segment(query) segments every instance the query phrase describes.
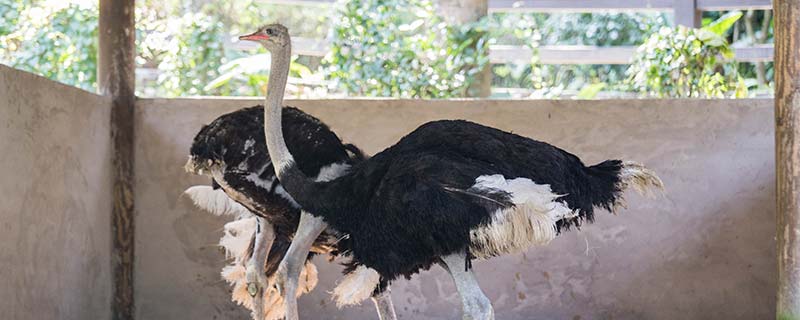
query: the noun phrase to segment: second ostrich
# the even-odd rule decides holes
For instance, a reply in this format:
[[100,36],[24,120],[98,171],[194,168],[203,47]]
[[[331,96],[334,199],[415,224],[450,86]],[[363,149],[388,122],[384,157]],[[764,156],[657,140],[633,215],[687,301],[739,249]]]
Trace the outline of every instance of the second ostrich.
[[[190,158],[185,167],[187,171],[212,178],[212,186],[193,186],[185,192],[198,206],[214,214],[232,216],[237,219],[225,225],[225,234],[220,242],[234,262],[222,271],[223,277],[233,285],[233,300],[252,310],[255,320],[284,318],[284,301],[268,282],[273,282],[279,262],[287,252],[300,218],[300,208],[284,190],[274,175],[264,142],[263,107],[257,106],[235,111],[221,116],[202,128],[195,137],[190,150]],[[365,159],[363,153],[353,145],[345,144],[321,121],[295,108],[288,107],[282,118],[288,131],[286,136],[293,151],[298,153],[301,170],[319,180],[328,180],[344,173],[351,166]],[[313,254],[326,254],[332,257],[347,249],[347,240],[334,230],[328,229],[311,242]],[[317,284],[316,267],[307,260],[302,268],[301,282],[297,284],[301,293],[310,291]],[[394,319],[389,294],[374,297],[381,319]],[[305,252],[306,260],[312,257]],[[366,288],[369,293],[375,288]]]
[[[375,278],[390,281],[400,276],[410,276],[437,263],[442,264],[451,275],[461,296],[465,319],[493,319],[494,313],[490,301],[482,292],[471,270],[471,258],[483,259],[521,251],[533,245],[547,244],[561,230],[584,221],[593,221],[595,208],[612,210],[623,205],[622,193],[630,187],[642,191],[662,188],[662,182],[653,172],[636,163],[610,160],[586,167],[578,157],[549,144],[467,121],[438,121],[424,124],[392,146],[369,159],[353,166],[346,174],[329,181],[314,181],[298,168],[292,153],[286,146],[281,125],[282,103],[291,53],[291,43],[288,29],[274,23],[240,39],[258,41],[272,54],[265,113],[266,144],[277,176],[287,191],[311,217],[297,229],[312,236],[328,224],[349,236],[352,260],[351,270],[375,269]],[[290,269],[289,275],[295,275],[300,265],[292,255],[287,255],[278,270]],[[301,246],[302,239],[296,237],[290,247]],[[283,292],[288,297],[294,292]]]

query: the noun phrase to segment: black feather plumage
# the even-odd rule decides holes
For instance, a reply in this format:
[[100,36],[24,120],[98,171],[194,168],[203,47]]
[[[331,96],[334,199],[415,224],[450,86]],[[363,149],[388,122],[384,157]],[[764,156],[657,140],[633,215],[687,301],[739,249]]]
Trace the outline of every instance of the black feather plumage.
[[[195,137],[190,149],[190,155],[196,166],[206,170],[215,165],[224,170],[224,184],[231,187],[241,194],[251,199],[253,203],[241,203],[255,214],[266,218],[273,226],[276,238],[271,248],[267,262],[267,275],[274,273],[287,250],[299,222],[300,210],[295,204],[276,192],[280,185],[275,176],[266,147],[264,132],[264,110],[261,105],[238,110],[221,116],[202,128]],[[296,108],[285,107],[282,118],[285,138],[289,148],[296,156],[297,165],[302,172],[309,176],[317,176],[322,168],[337,163],[355,164],[366,158],[361,150],[351,144],[344,144],[338,136],[325,124],[318,119]],[[337,240],[341,235],[329,230],[321,235],[315,243],[315,251],[337,254],[340,246],[344,246],[348,242]],[[253,174],[261,181],[270,182],[267,186],[254,182]],[[216,188],[220,187],[219,182],[212,179],[212,185]]]
[[578,157],[549,144],[474,123],[460,121],[437,121],[424,124],[391,147],[352,168],[347,176],[325,183],[308,183],[293,167],[283,171],[280,178],[287,189],[307,211],[323,218],[333,227],[341,232],[349,234],[354,266],[362,264],[376,270],[389,281],[401,275],[409,276],[437,262],[439,257],[466,250],[470,247],[470,231],[490,222],[493,211],[513,206],[509,194],[471,189],[479,176],[501,174],[505,179],[527,178],[538,184],[549,184],[553,193],[564,196],[557,199],[578,213],[577,217],[559,221],[557,226],[564,228],[594,219],[594,207],[610,208],[619,195],[621,161],[611,160],[587,168]]

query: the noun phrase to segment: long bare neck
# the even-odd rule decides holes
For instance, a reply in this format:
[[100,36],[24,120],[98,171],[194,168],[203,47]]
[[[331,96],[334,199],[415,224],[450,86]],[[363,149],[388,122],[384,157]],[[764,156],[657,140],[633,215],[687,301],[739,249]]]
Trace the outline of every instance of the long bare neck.
[[264,119],[265,123],[264,127],[268,151],[274,167],[276,175],[280,177],[282,171],[295,162],[285,143],[282,130],[282,107],[285,87],[287,83],[290,64],[291,48],[290,44],[285,45],[287,46],[271,51],[271,71],[269,76],[267,92],[264,111],[266,115]]
[[275,172],[281,183],[291,196],[302,205],[314,194],[315,182],[306,177],[296,164],[294,159],[285,143],[282,128],[282,109],[284,92],[288,78],[291,53],[291,47],[288,43],[285,47],[271,50],[271,71],[269,79],[264,111],[264,127],[267,147]]

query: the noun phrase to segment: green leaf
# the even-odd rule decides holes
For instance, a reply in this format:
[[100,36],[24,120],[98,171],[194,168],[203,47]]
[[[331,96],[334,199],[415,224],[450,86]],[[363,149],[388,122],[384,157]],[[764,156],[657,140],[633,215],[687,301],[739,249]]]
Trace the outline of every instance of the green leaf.
[[581,89],[575,98],[582,99],[594,99],[597,95],[600,92],[607,87],[607,84],[603,82],[599,83],[596,83],[588,85]]
[[748,95],[748,86],[745,80],[740,76],[739,75],[737,82],[735,93],[735,98],[746,98]]
[[214,79],[203,88],[204,91],[209,91],[220,87],[228,83],[231,79],[240,74],[241,74],[241,69],[235,68],[227,72]]
[[301,78],[310,78],[313,74],[313,72],[306,66],[302,64],[293,61],[290,66],[290,71],[294,74],[298,75]]
[[739,19],[744,15],[741,11],[731,11],[722,16],[718,19],[706,26],[701,29],[710,31],[718,35],[723,36],[734,24]]
[[735,55],[734,56],[734,51],[729,47],[727,46],[725,46],[720,48],[720,52],[722,56],[726,59],[733,59]]

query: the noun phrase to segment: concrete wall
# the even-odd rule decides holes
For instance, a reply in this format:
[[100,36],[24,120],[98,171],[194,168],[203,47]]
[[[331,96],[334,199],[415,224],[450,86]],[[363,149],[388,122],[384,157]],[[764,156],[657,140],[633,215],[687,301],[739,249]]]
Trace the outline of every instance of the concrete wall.
[[0,165],[3,175],[0,182],[0,319],[110,319],[110,213],[111,207],[110,176],[109,101],[94,94],[0,65]]
[[[475,263],[477,274],[500,319],[774,319],[775,290],[773,125],[771,100],[740,100],[512,101],[408,101],[331,100],[325,101],[297,101],[291,103],[325,120],[340,136],[374,154],[423,122],[443,118],[465,118],[552,143],[581,156],[588,164],[615,157],[638,160],[659,172],[668,189],[663,199],[647,200],[635,195],[628,196],[630,207],[618,216],[600,213],[597,223],[561,235],[548,246],[530,249],[527,253]],[[229,302],[228,289],[218,275],[224,258],[215,246],[223,221],[198,211],[178,195],[189,185],[209,182],[186,174],[182,169],[191,140],[201,125],[226,112],[259,102],[244,100],[155,100],[140,100],[136,116],[136,185],[137,231],[136,299],[138,319],[247,319],[246,312]],[[459,300],[449,278],[439,267],[408,280],[394,282],[393,295],[400,319],[460,319]],[[311,294],[300,298],[303,319],[376,319],[371,304],[337,310],[328,294],[339,275],[340,267],[318,259],[321,272],[320,286]]]

